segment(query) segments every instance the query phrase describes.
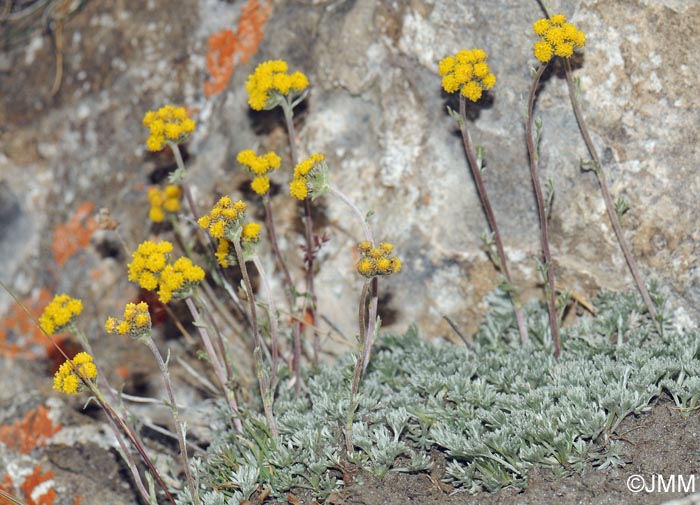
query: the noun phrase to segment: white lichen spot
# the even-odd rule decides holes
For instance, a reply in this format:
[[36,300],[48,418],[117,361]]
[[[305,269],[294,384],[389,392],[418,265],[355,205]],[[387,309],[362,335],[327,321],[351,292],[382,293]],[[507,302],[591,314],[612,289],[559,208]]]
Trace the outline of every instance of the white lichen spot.
[[39,35],[35,35],[35,36],[31,38],[25,50],[25,57],[24,61],[25,65],[31,65],[34,61],[37,53],[43,46],[43,37]]
[[42,497],[50,491],[54,486],[55,482],[52,478],[42,482],[32,489],[30,496],[33,503],[38,503],[43,502]]
[[403,21],[402,34],[398,44],[400,50],[410,56],[417,58],[421,64],[429,68],[434,68],[436,59],[443,56],[435,54],[435,50],[440,48],[437,35],[437,26],[430,22],[415,11],[409,10],[404,16]]

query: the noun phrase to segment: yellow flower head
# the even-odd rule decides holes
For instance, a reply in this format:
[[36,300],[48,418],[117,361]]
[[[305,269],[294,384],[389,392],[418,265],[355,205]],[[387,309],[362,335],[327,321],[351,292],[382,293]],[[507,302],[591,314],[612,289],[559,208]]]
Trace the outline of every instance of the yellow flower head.
[[325,160],[325,156],[321,153],[314,153],[308,158],[303,160],[296,165],[294,169],[293,179],[290,185],[290,195],[299,200],[303,200],[308,197],[310,192],[313,199],[327,190],[327,173],[328,169]]
[[308,190],[305,178],[296,178],[291,181],[289,186],[290,194],[293,197],[299,200],[304,200],[308,195]]
[[125,306],[122,320],[112,317],[108,318],[105,324],[106,331],[110,334],[128,335],[135,338],[144,337],[150,335],[151,325],[151,319],[146,301],[137,303],[139,304],[129,303]]
[[147,290],[155,290],[157,286],[160,273],[167,264],[168,255],[172,250],[173,247],[171,243],[166,241],[156,243],[151,241],[145,241],[138,246],[137,250],[133,253],[131,262],[128,266],[128,277],[129,281],[136,282],[143,288]]
[[197,221],[201,228],[208,229],[209,233],[213,238],[222,239],[236,227],[241,225],[247,206],[243,201],[232,202],[231,198],[223,195],[212,209],[209,214],[202,217]]
[[55,296],[51,302],[47,305],[39,319],[39,323],[42,330],[49,335],[61,330],[71,323],[82,312],[83,306],[81,300],[72,298],[66,294],[60,294]]
[[440,61],[438,65],[439,72],[442,77],[442,87],[446,92],[451,93],[458,91],[466,98],[474,102],[481,98],[483,91],[490,89],[496,84],[496,76],[490,72],[490,68],[486,62],[487,54],[482,49],[460,50],[455,56],[449,56]]
[[363,241],[356,246],[361,255],[360,259],[356,267],[358,272],[366,278],[371,278],[380,275],[388,275],[400,271],[401,267],[401,263],[399,258],[394,256],[390,256],[394,248],[392,244],[384,242],[380,243],[379,247],[374,247],[372,243],[368,241]]
[[255,177],[251,183],[251,189],[257,194],[262,196],[267,194],[270,188],[270,181],[268,177],[264,176]]
[[180,200],[182,195],[182,191],[180,187],[175,185],[168,185],[162,190],[155,187],[150,188],[147,195],[148,200],[151,206],[149,213],[149,218],[154,222],[158,223],[164,220],[166,213],[177,213],[180,209]]
[[320,163],[325,160],[325,156],[320,153],[315,153],[308,158],[300,162],[295,166],[294,173],[294,178],[306,177],[313,168]]
[[257,156],[253,150],[243,150],[237,156],[237,161],[242,164],[247,171],[255,176],[251,184],[251,188],[259,195],[265,195],[269,191],[270,185],[269,178],[266,174],[279,168],[281,164],[281,159],[275,152],[269,152],[263,156]]
[[83,380],[94,380],[97,376],[97,369],[93,361],[93,357],[89,354],[85,352],[80,352],[74,356],[73,360],[68,360],[60,366],[54,377],[53,389],[59,392],[63,392],[67,394],[76,394],[79,390]]
[[193,287],[205,278],[205,273],[203,269],[193,264],[189,258],[181,257],[174,264],[166,266],[163,270],[160,277],[160,287],[158,292],[159,300],[163,303],[167,303],[174,297],[181,298],[189,295]]
[[227,268],[230,264],[229,259],[229,255],[231,244],[227,239],[220,239],[218,243],[217,249],[215,254],[218,262],[222,267]]
[[554,14],[548,19],[544,18],[536,21],[533,25],[533,30],[535,34],[541,37],[533,46],[533,52],[535,57],[540,61],[544,63],[548,62],[555,56],[569,58],[573,53],[575,48],[582,48],[585,44],[585,34],[572,24],[566,22],[566,16],[559,14]]
[[184,142],[190,134],[195,130],[196,122],[189,118],[184,107],[178,107],[171,105],[162,106],[158,111],[149,111],[144,115],[143,124],[149,129],[150,133],[149,137],[146,142],[147,149],[151,151],[159,151],[163,149],[168,141],[173,142],[178,144]]
[[299,71],[287,75],[288,65],[284,60],[271,60],[262,63],[257,66],[253,74],[249,75],[245,86],[249,97],[248,103],[252,109],[257,110],[270,109],[279,104],[279,99],[300,94],[309,86],[308,77]]
[[255,242],[259,241],[260,237],[261,225],[254,222],[250,222],[245,225],[242,230],[242,240],[248,242]]

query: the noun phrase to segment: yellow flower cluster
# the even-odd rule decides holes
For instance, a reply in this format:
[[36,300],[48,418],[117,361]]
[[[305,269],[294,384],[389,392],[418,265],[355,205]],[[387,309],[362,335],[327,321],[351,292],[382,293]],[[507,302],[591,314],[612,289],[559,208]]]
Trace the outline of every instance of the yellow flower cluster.
[[244,242],[255,242],[259,241],[261,228],[262,228],[260,224],[254,222],[250,222],[243,227],[241,237]]
[[54,377],[53,389],[59,392],[63,392],[70,395],[77,393],[81,384],[81,379],[95,379],[97,376],[97,369],[93,361],[93,357],[89,354],[85,352],[80,352],[74,356],[74,358],[63,363],[59,368]]
[[143,123],[150,131],[150,135],[145,145],[149,151],[159,151],[163,149],[168,141],[177,143],[181,143],[186,139],[189,134],[193,132],[196,126],[195,121],[188,117],[187,113],[184,107],[179,107],[171,105],[162,106],[158,111],[148,111],[144,116]]
[[187,258],[180,258],[172,264],[168,264],[168,256],[173,247],[171,243],[166,241],[155,243],[148,240],[140,244],[132,256],[132,262],[128,265],[129,273],[128,279],[133,282],[138,282],[141,287],[150,291],[158,290],[159,300],[163,303],[169,302],[174,294],[181,294],[187,291],[196,283],[202,280],[205,275],[204,270],[194,264]]
[[231,243],[228,239],[223,238],[219,239],[215,255],[219,264],[224,268],[230,267],[229,254],[230,256]]
[[222,239],[227,233],[240,224],[245,214],[247,207],[245,203],[241,201],[233,202],[231,198],[227,196],[222,196],[207,216],[203,216],[197,221],[201,228],[208,229],[209,233],[213,238]]
[[141,336],[150,332],[151,326],[151,320],[147,303],[145,302],[139,302],[138,304],[130,303],[126,304],[123,314],[123,319],[119,320],[114,317],[110,317],[106,320],[105,327],[106,331],[110,334],[129,335],[135,337]]
[[379,275],[389,275],[401,271],[401,260],[395,256],[390,256],[394,248],[392,244],[384,242],[375,248],[370,241],[363,241],[358,244],[357,248],[361,255],[361,257],[357,265],[357,271],[362,275],[369,278]]
[[313,169],[319,164],[325,160],[325,156],[320,153],[315,153],[308,158],[298,163],[294,170],[293,180],[290,183],[289,187],[291,196],[299,200],[304,200],[308,195],[308,187],[307,182]]
[[[243,226],[241,233],[241,239],[245,255],[246,246],[256,244],[260,238],[260,232],[262,228],[260,224],[254,222],[250,222]],[[217,261],[222,267],[227,268],[232,264],[236,264],[235,256],[231,259],[231,242],[225,238],[219,239],[216,254]]]
[[132,256],[132,261],[128,266],[128,281],[137,282],[141,287],[147,290],[152,291],[156,289],[158,285],[160,272],[165,268],[168,260],[168,255],[173,249],[172,243],[165,241],[156,243],[151,241],[145,241],[139,245],[137,249]]
[[439,72],[442,77],[442,88],[449,93],[453,93],[459,90],[464,97],[474,102],[481,98],[484,90],[492,89],[496,82],[496,76],[492,74],[486,61],[488,55],[483,49],[460,50],[455,56],[449,56],[440,61],[438,66]]
[[243,150],[237,156],[237,161],[243,165],[247,170],[255,176],[251,184],[251,188],[259,195],[264,195],[268,193],[270,186],[269,176],[267,176],[268,172],[278,169],[281,163],[281,158],[274,152],[269,152],[263,156],[257,156],[255,152],[251,150]]
[[182,195],[182,191],[180,187],[175,185],[167,185],[163,190],[153,187],[149,189],[147,197],[151,207],[149,213],[150,220],[156,223],[160,223],[164,220],[166,212],[171,213],[177,213],[180,209],[180,200]]
[[66,294],[60,294],[55,296],[51,302],[47,305],[39,319],[39,324],[41,328],[46,334],[50,335],[64,328],[74,320],[83,310],[82,300],[72,298]]
[[246,87],[249,97],[248,103],[252,109],[258,111],[278,104],[267,104],[272,95],[284,96],[297,94],[306,89],[309,84],[307,76],[299,71],[287,75],[288,65],[284,60],[271,60],[262,63],[257,66],[253,74],[249,76],[246,83]]
[[534,44],[533,51],[536,58],[541,62],[545,63],[551,60],[553,56],[557,56],[568,58],[573,54],[575,48],[580,48],[584,46],[586,41],[585,34],[579,30],[572,24],[566,22],[566,16],[559,14],[555,14],[548,19],[544,18],[537,21],[533,24],[533,29],[536,34],[542,37],[539,41]]
[[203,269],[193,264],[189,258],[181,257],[172,264],[166,265],[162,271],[160,277],[160,287],[158,292],[159,300],[163,303],[167,303],[171,300],[174,293],[181,292],[188,289],[195,284],[203,280],[206,274]]

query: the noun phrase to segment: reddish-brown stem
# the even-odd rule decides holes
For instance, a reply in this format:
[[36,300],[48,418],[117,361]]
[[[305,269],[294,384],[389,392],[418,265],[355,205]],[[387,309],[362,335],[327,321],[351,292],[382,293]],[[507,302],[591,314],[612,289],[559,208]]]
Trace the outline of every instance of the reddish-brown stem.
[[302,323],[295,319],[293,325],[293,345],[292,366],[295,375],[294,390],[295,399],[299,397],[301,390],[302,377],[301,376],[301,339]]
[[358,314],[359,324],[359,341],[360,347],[356,356],[356,359],[351,386],[351,393],[349,401],[348,411],[346,415],[345,434],[346,453],[352,453],[354,446],[352,440],[352,426],[354,413],[357,408],[358,404],[357,396],[362,376],[365,368],[364,359],[367,342],[367,322],[365,317],[367,308],[367,298],[369,290],[369,286],[372,281],[366,280],[363,285],[359,306]]
[[279,345],[276,311],[274,300],[273,300],[271,287],[261,261],[255,255],[253,262],[258,272],[264,288],[266,302],[270,328],[270,343],[271,351],[270,364],[269,391],[271,399],[274,395],[279,356]]
[[[304,305],[302,311],[302,316],[306,318],[307,310],[311,319],[315,324],[316,318],[316,305],[317,301],[315,293],[314,282],[314,258],[313,225],[310,200],[309,198],[304,198],[304,233],[306,245],[306,253],[304,259],[306,274],[306,296]],[[295,167],[299,162],[296,145],[295,130],[293,119],[293,111],[291,103],[288,102],[282,105],[289,138],[292,162]],[[313,329],[313,362],[314,366],[318,366],[319,341],[318,332]]]
[[259,331],[255,302],[255,297],[248,273],[243,251],[239,240],[232,240],[243,279],[249,303],[249,307],[252,324],[253,335],[255,343],[254,358],[261,397],[265,413],[269,426],[273,438],[278,438],[278,433],[272,409],[272,392],[270,389],[269,379],[265,379],[264,368],[262,358],[262,340]]
[[481,174],[471,143],[470,137],[466,123],[466,99],[460,92],[460,120],[458,121],[465,151],[470,169],[476,184],[478,193],[490,228],[493,233],[494,240],[499,260],[499,269],[504,276],[508,284],[509,288],[508,293],[511,299],[522,343],[526,343],[528,336],[526,323],[518,293],[517,293],[508,269],[507,260],[502,241],[493,210]]
[[368,319],[366,323],[366,334],[363,345],[363,363],[362,370],[363,374],[369,363],[371,348],[374,341],[374,335],[376,331],[378,306],[378,277],[373,277],[370,282],[370,299],[368,311]]
[[232,413],[234,426],[239,433],[243,433],[243,428],[239,413],[238,407],[234,392],[229,387],[226,372],[216,353],[207,329],[196,306],[191,297],[187,297],[185,300],[187,306],[193,318],[193,322],[198,329],[206,351],[215,373],[219,381]]
[[195,504],[199,504],[199,499],[189,466],[185,436],[179,417],[179,413],[175,397],[173,391],[168,367],[164,361],[161,354],[151,336],[148,335],[141,340],[149,347],[156,360],[164,380],[170,404],[169,406],[174,419],[178,443],[180,447],[181,457],[186,479],[190,493]]
[[537,89],[542,75],[548,63],[541,63],[535,74],[529,95],[526,123],[526,141],[529,154],[529,160],[530,172],[538,208],[541,236],[541,243],[544,259],[544,265],[546,276],[546,283],[545,292],[547,300],[550,324],[554,345],[554,357],[559,357],[561,352],[557,313],[555,306],[555,283],[554,266],[549,248],[548,225],[544,198],[539,179],[537,161],[538,156],[532,133],[534,110],[534,105]]
[[599,182],[609,217],[613,228],[631,273],[646,306],[659,333],[661,329],[653,303],[639,272],[636,261],[626,240],[610,193],[609,188],[600,158],[587,128],[576,94],[576,90],[573,82],[571,66],[568,58],[565,58],[565,71],[571,104],[586,146],[593,159],[594,165],[594,170]]
[[271,244],[279,265],[282,270],[287,287],[286,291],[290,312],[293,311],[295,287],[289,271],[280,249],[278,243],[272,210],[270,203],[269,198],[263,196],[263,201],[265,212],[265,216],[268,233]]
[[175,501],[158,471],[135,434],[131,429],[113,409],[110,405],[103,400],[100,395],[96,395],[97,401],[108,416],[119,426],[129,439],[141,457],[144,462],[151,472],[154,478],[163,491],[169,502],[175,505]]

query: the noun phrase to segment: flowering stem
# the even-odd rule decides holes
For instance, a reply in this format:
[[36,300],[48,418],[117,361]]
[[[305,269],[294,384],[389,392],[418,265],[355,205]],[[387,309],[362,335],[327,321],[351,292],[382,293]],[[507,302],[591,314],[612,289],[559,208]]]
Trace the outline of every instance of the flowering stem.
[[193,478],[190,471],[184,432],[179,417],[179,413],[173,391],[168,367],[153,340],[150,334],[142,339],[152,352],[158,364],[160,370],[163,376],[169,400],[169,405],[175,422],[176,432],[186,479],[192,498],[196,505],[200,503]]
[[239,416],[239,412],[234,392],[228,387],[228,379],[225,371],[215,351],[206,327],[200,315],[198,310],[191,297],[187,297],[185,300],[187,306],[193,318],[193,323],[198,329],[208,356],[214,369],[215,374],[218,378],[232,412],[234,426],[239,433],[243,433],[243,427]]
[[499,260],[498,268],[505,278],[509,287],[508,293],[511,299],[522,343],[524,344],[528,338],[527,328],[519,296],[512,281],[507,264],[507,260],[502,241],[493,210],[481,174],[471,143],[466,121],[466,98],[460,93],[459,97],[460,101],[460,106],[459,125],[465,151],[468,159],[468,163],[475,181],[480,198],[489,226],[492,231]]
[[[199,216],[195,206],[193,198],[190,190],[188,185],[182,179],[181,185],[190,209],[190,211],[196,222]],[[180,171],[184,176],[185,170],[184,162],[177,143],[171,141],[167,141],[168,146],[170,147],[175,157],[176,163]]]
[[262,358],[262,343],[257,319],[254,292],[248,273],[243,251],[239,240],[232,240],[246,290],[249,303],[249,307],[252,324],[252,328],[255,344],[254,357],[260,392],[264,409],[273,438],[278,438],[278,433],[272,409],[272,395],[269,378],[266,379]]
[[[232,376],[232,369],[228,357],[221,333],[217,328],[216,323],[209,310],[204,311],[210,316],[210,320],[214,328],[218,346],[225,366],[228,377]],[[177,220],[172,216],[170,216],[170,221],[173,227],[175,234],[176,240],[181,248],[185,251],[187,258],[194,258],[192,250],[188,247],[187,242],[182,234]],[[217,297],[213,295],[211,288],[205,282],[202,284],[205,296],[201,301],[204,301],[205,297],[210,300],[214,306],[218,309],[219,313],[228,315],[228,311],[221,309],[221,303]],[[169,312],[170,318],[176,319],[173,313]]]
[[122,419],[105,399],[99,391],[97,387],[86,381],[91,392],[95,395],[95,399],[108,416],[128,437],[162,489],[166,496],[169,502],[175,505],[175,501],[159,473],[135,434],[129,425]]
[[[306,286],[307,296],[305,300],[303,313],[305,316],[308,311],[312,324],[315,324],[316,318],[316,305],[317,301],[315,293],[313,268],[314,260],[313,227],[310,199],[308,197],[304,199],[304,218],[305,230],[306,252],[304,260],[306,271]],[[289,137],[290,147],[293,165],[296,166],[299,162],[296,144],[296,138],[295,129],[293,121],[293,106],[287,101],[282,104],[284,115]],[[318,366],[319,341],[318,332],[314,330],[313,339],[313,362],[314,366]],[[310,298],[310,307],[306,308]]]
[[[226,374],[227,377],[233,377],[233,370],[222,334],[217,324],[213,311],[207,303],[210,302],[215,306],[219,305],[220,302],[209,286],[202,282],[204,296],[200,296],[199,301],[203,309],[205,315],[208,319],[214,333],[218,350],[222,359]],[[223,309],[218,309],[222,314],[227,312]]]
[[[108,415],[107,418],[118,442],[122,451],[122,456],[130,470],[139,491],[147,503],[149,501],[149,497],[137,468],[135,461],[131,453],[128,449],[118,427],[112,417]],[[95,355],[85,333],[82,332],[72,320],[67,327],[80,340],[83,347],[91,356]],[[100,375],[96,380],[104,385],[106,390],[112,399],[116,403],[116,398],[112,387],[104,376]],[[106,404],[107,402],[100,394],[99,398]],[[126,410],[122,407],[123,414],[127,417]],[[96,386],[94,390],[100,392]],[[60,353],[64,354],[62,349]]]
[[329,186],[331,194],[335,195],[349,207],[358,218],[362,226],[365,237],[368,241],[374,244],[374,242],[371,231],[367,225],[366,216],[362,214],[359,208],[342,192],[333,186]]
[[537,153],[533,138],[532,131],[535,98],[540,79],[547,65],[542,62],[537,70],[529,93],[526,123],[526,141],[529,154],[529,163],[531,176],[538,207],[541,235],[541,244],[545,262],[544,266],[546,275],[545,292],[547,300],[550,325],[554,344],[554,356],[558,358],[561,352],[557,315],[555,307],[555,291],[554,268],[549,247],[547,218],[543,194],[539,179],[537,163]]
[[276,378],[279,356],[279,348],[277,326],[276,308],[272,296],[272,291],[263,267],[262,263],[258,257],[254,255],[253,261],[262,281],[266,299],[268,316],[270,325],[271,353],[271,368],[269,382],[269,394],[271,401],[274,396]]
[[272,210],[269,199],[265,196],[263,199],[267,229],[274,253],[282,270],[287,286],[286,290],[290,311],[292,311],[294,300],[294,285],[289,271],[278,244],[276,232],[274,223]]
[[139,492],[146,503],[149,503],[149,495],[145,488],[139,472],[136,466],[136,463],[131,453],[127,447],[124,439],[117,425],[111,416],[107,415],[107,419],[118,443],[121,450],[121,454],[125,461],[133,477]]
[[[363,374],[369,362],[369,355],[373,342],[376,324],[376,320],[378,303],[378,280],[375,276],[371,281],[372,293],[369,310],[369,320],[365,323],[361,323],[361,329],[366,331],[366,338],[363,338],[363,349],[362,370]],[[349,207],[358,218],[362,226],[366,239],[374,245],[373,235],[367,224],[365,217],[356,205],[342,192],[333,186],[329,186],[331,194],[335,195]],[[364,312],[362,317],[364,318]]]
[[370,284],[371,288],[371,295],[368,312],[367,330],[364,347],[363,366],[362,372],[364,373],[368,365],[370,353],[374,340],[374,336],[377,330],[378,293],[378,277],[373,277]]
[[367,298],[370,281],[366,280],[363,285],[360,301],[358,314],[359,322],[359,347],[354,368],[349,405],[346,417],[345,432],[346,453],[353,453],[352,431],[353,417],[359,403],[358,395],[360,383],[364,369],[364,361],[367,330],[365,317]]
[[594,170],[599,182],[609,217],[631,273],[646,306],[658,330],[661,334],[661,329],[655,308],[639,272],[636,261],[624,236],[612,198],[600,158],[588,130],[576,96],[576,90],[573,82],[571,66],[568,58],[565,58],[565,73],[572,107],[584,140],[594,162]]
[[303,323],[296,319],[294,319],[293,330],[293,335],[292,368],[294,369],[295,377],[294,388],[295,398],[299,397],[301,390],[302,381],[301,372],[301,332],[303,327]]

